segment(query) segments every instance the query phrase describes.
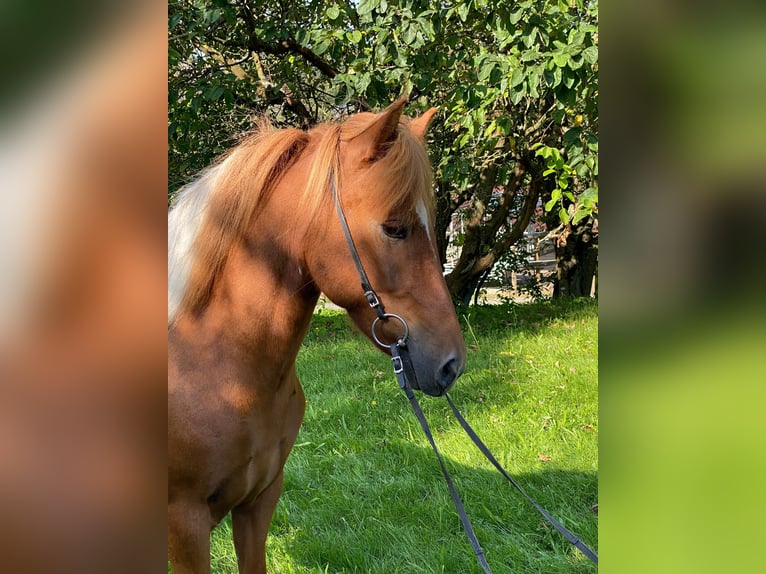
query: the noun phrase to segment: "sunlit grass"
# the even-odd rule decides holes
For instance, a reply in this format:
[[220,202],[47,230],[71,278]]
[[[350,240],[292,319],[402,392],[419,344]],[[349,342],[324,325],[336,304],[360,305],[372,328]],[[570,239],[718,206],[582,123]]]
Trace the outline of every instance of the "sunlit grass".
[[[362,574],[481,573],[457,517],[436,460],[390,370],[390,361],[351,328],[343,313],[323,308],[315,317],[297,363],[307,399],[306,418],[286,468],[285,488],[273,521],[267,547],[269,570],[275,574],[357,573]],[[592,301],[574,301],[470,308],[462,318],[469,355],[468,368],[450,395],[504,466],[534,498],[589,545],[597,550],[597,517],[592,508],[597,502],[597,309]],[[545,523],[533,508],[486,462],[452,417],[445,400],[422,397],[423,406],[494,573],[586,573],[597,569]],[[228,518],[211,536],[213,572],[224,574],[237,572]]]

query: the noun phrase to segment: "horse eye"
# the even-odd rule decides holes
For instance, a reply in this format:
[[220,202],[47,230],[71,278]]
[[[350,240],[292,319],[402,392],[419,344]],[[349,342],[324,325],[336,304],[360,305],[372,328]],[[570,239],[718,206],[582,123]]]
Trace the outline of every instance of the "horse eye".
[[382,224],[382,229],[385,234],[389,237],[393,239],[405,239],[408,235],[408,228],[397,221],[387,221]]

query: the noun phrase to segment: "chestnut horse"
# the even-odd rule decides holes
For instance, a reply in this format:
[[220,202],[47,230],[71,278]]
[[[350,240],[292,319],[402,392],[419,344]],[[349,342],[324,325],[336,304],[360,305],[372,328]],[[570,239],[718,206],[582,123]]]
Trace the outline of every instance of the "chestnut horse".
[[[431,172],[423,137],[434,109],[413,120],[402,116],[404,97],[379,114],[359,113],[338,124],[322,124],[309,131],[260,129],[184,190],[169,215],[168,484],[169,558],[175,574],[210,572],[209,537],[214,526],[231,510],[234,542],[241,573],[266,573],[265,546],[269,525],[282,488],[284,464],[294,442],[304,414],[305,401],[294,363],[320,293],[347,310],[355,323],[369,338],[376,314],[365,297],[332,200],[335,186],[360,258],[386,310],[406,318],[409,326],[408,344],[421,391],[434,397],[444,394],[463,371],[466,352],[459,325],[443,276],[434,241]],[[396,340],[400,323],[388,320],[376,334]]]

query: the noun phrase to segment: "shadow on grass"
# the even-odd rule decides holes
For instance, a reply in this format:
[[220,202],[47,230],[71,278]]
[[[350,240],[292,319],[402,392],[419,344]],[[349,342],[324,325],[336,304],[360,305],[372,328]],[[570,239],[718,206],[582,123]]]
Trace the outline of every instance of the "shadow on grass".
[[[273,574],[288,572],[382,574],[452,573],[457,574],[481,573],[459,521],[433,451],[422,445],[421,430],[407,408],[405,398],[397,394],[386,408],[388,421],[368,423],[360,413],[355,399],[309,415],[286,466],[284,490],[271,526],[268,554]],[[453,442],[443,440],[448,429],[433,401],[425,407],[441,450],[494,574],[526,573],[563,574],[596,572],[596,567],[545,522],[535,509],[487,462],[458,462],[451,455]],[[514,477],[530,495],[597,553],[598,519],[592,508],[598,501],[597,473],[551,468],[516,473],[509,467]],[[220,572],[236,572],[231,556]],[[508,452],[495,452],[503,461]],[[408,441],[409,433],[421,444]],[[473,449],[465,437],[466,448]],[[466,460],[464,450],[459,457]]]
[[[310,572],[373,574],[408,574],[441,572],[460,574],[482,573],[459,521],[433,452],[398,440],[369,451],[336,453],[332,471],[320,457],[295,452],[287,466],[285,488],[270,529],[268,553],[273,572],[292,572],[296,566]],[[464,466],[445,456],[448,467],[494,574],[527,573],[564,574],[597,572],[597,568],[542,519],[535,509],[494,470]],[[517,475],[516,480],[547,510],[597,552],[597,517],[591,508],[597,503],[597,479],[594,473],[548,470]],[[223,560],[230,565],[219,572],[237,572],[233,554]],[[228,536],[231,526],[228,516],[222,531]],[[291,568],[281,569],[287,557]]]
[[[279,542],[294,562],[313,572],[353,572],[365,574],[439,572],[468,573],[481,572],[460,524],[437,462],[431,451],[402,441],[393,441],[376,451],[386,450],[385,456],[375,452],[348,452],[338,455],[332,473],[322,464],[312,465],[310,458],[295,460],[289,468],[285,491],[272,526],[272,537],[284,538]],[[494,470],[465,466],[445,457],[459,492],[494,573],[589,573],[598,570],[544,521],[537,511]],[[597,517],[591,508],[597,503],[597,480],[595,473],[548,470],[521,474],[515,477],[525,489],[566,526],[573,530],[597,552]]]

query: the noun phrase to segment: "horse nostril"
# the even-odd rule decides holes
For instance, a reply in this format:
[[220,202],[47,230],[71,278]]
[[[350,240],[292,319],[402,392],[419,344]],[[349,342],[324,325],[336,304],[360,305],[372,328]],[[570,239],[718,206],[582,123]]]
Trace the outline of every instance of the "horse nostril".
[[438,374],[438,384],[446,391],[448,391],[462,372],[462,366],[456,355],[450,355],[440,368]]

